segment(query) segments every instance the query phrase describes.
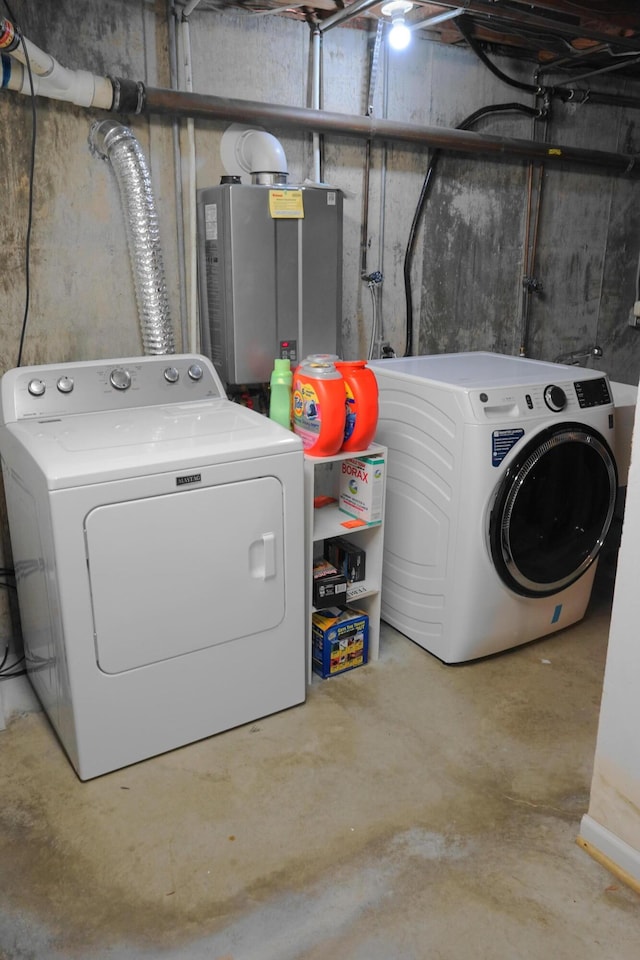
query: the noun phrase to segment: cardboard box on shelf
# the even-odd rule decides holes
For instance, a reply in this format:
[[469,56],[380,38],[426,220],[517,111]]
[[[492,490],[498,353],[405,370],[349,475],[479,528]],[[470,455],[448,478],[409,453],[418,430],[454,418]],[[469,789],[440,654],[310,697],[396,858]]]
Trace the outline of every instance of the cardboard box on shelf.
[[355,609],[335,606],[314,612],[312,619],[312,664],[314,672],[325,678],[350,670],[367,662],[368,658],[368,634],[369,624],[367,614]]

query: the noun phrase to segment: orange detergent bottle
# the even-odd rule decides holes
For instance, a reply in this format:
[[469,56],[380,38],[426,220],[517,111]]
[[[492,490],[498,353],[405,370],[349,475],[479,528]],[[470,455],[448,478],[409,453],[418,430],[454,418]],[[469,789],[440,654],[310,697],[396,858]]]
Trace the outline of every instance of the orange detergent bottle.
[[335,366],[343,376],[346,398],[345,427],[341,451],[358,451],[366,449],[374,438],[378,419],[378,390],[377,381],[373,372],[364,361],[338,361]]
[[292,388],[292,419],[294,432],[301,437],[305,453],[317,457],[330,456],[335,454],[340,450],[344,437],[345,415],[345,390],[342,376],[331,359],[307,358],[294,370]]

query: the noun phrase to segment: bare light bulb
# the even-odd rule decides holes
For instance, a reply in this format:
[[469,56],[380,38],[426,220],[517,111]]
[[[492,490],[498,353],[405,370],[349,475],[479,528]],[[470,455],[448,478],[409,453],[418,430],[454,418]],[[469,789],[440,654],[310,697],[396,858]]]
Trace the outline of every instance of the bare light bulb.
[[404,20],[404,16],[397,16],[393,18],[391,30],[389,31],[388,40],[391,47],[396,50],[403,50],[407,48],[411,39],[411,32]]
[[405,22],[405,16],[413,7],[413,0],[388,0],[381,8],[381,14],[391,19],[392,26],[388,34],[388,41],[390,46],[396,50],[405,50],[411,41],[411,31]]

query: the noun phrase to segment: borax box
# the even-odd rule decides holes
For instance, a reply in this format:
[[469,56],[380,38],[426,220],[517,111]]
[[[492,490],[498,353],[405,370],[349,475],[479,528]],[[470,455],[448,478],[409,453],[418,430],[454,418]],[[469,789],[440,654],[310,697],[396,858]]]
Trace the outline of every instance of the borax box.
[[339,510],[368,524],[378,524],[382,522],[385,460],[382,456],[366,456],[359,458],[352,458],[342,461],[339,491]]

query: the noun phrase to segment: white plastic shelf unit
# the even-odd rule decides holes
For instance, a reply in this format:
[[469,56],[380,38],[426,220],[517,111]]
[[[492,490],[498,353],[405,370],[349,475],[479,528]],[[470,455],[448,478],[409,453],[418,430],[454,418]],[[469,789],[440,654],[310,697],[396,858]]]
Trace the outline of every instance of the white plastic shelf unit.
[[[313,560],[316,552],[321,552],[321,542],[333,536],[348,537],[366,553],[366,580],[348,584],[346,603],[367,613],[369,620],[369,660],[378,659],[380,630],[380,598],[384,528],[384,507],[382,523],[355,527],[345,526],[352,519],[338,508],[339,486],[342,462],[348,459],[372,455],[384,457],[386,466],[387,447],[377,444],[373,444],[364,451],[340,453],[330,457],[318,458],[306,455],[304,460],[305,508],[305,540],[307,635],[307,676],[309,684],[312,679],[312,615],[315,609],[312,602],[313,588]],[[337,502],[315,508],[314,501],[319,496],[332,497]],[[386,468],[384,482],[386,490]]]

